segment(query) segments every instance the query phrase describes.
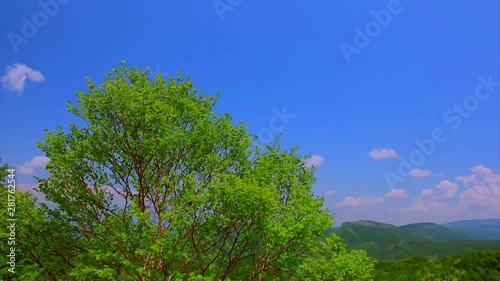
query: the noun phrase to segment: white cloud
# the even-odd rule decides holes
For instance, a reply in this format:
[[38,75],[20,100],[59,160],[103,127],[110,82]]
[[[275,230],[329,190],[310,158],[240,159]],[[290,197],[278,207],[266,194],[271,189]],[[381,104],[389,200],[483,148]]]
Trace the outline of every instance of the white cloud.
[[387,158],[393,158],[397,157],[397,154],[395,150],[394,149],[380,148],[375,148],[377,149],[372,149],[369,153],[369,154],[372,158],[377,160]]
[[[500,210],[500,189],[498,186],[490,188],[478,186],[474,188],[467,190],[461,193],[460,197],[462,206],[467,205],[493,209]],[[500,216],[500,211],[495,212]]]
[[16,184],[16,189],[24,192],[28,192],[32,194],[34,198],[36,198],[38,203],[39,202],[48,203],[48,202],[46,199],[45,194],[36,190],[35,190],[38,186],[38,184],[29,184],[20,183]]
[[34,156],[31,160],[24,163],[20,165],[16,165],[16,170],[19,174],[26,175],[33,175],[35,172],[35,168],[41,168],[46,166],[50,159],[48,157],[44,156]]
[[436,188],[445,192],[445,195],[448,199],[449,198],[455,197],[454,196],[458,190],[458,184],[454,183],[451,182],[447,180],[442,180],[444,181],[439,182]]
[[[440,191],[439,193],[436,193],[434,189],[429,188],[423,189],[419,195],[413,198],[413,204],[408,208],[402,209],[403,212],[421,212],[428,213],[430,212],[443,215],[444,214],[446,215],[457,214],[458,210],[457,206],[451,206],[448,202],[455,195],[458,190],[458,184],[451,182],[447,180],[443,180],[437,184],[436,189]],[[441,193],[445,195],[439,194]]]
[[306,164],[309,167],[313,167],[311,166],[317,167],[322,166],[325,161],[325,159],[323,156],[319,155],[312,155],[311,157],[305,160]]
[[424,212],[428,212],[429,211],[425,203],[420,199],[416,199],[411,206],[407,209],[403,209],[403,211]]
[[24,192],[28,192],[35,193],[35,187],[36,189],[38,185],[36,184],[31,184],[17,183],[16,185],[16,189]]
[[413,177],[426,177],[431,175],[431,171],[429,170],[422,169],[418,168],[415,168],[411,171],[410,175]]
[[[482,165],[478,165],[470,169],[472,174],[467,176],[457,176],[456,178],[468,188],[460,193],[459,184],[446,180],[439,182],[435,189],[424,189],[419,195],[414,198],[413,203],[409,208],[400,210],[404,212],[420,212],[446,216],[449,217],[474,218],[483,218],[496,217],[500,216],[500,175],[494,173],[491,169],[487,168]],[[458,200],[452,200],[458,192],[460,194]]]
[[326,195],[331,196],[333,196],[336,192],[333,190],[329,190],[331,191],[327,191],[326,194]]
[[407,196],[406,190],[404,189],[392,189],[391,191],[384,195],[386,196],[383,197],[392,198],[406,198]]
[[433,189],[427,188],[429,189],[424,189],[420,194],[418,197],[421,198],[432,198],[434,196],[434,192]]
[[473,183],[477,181],[475,175],[473,174],[469,176],[458,176],[455,178],[463,183],[463,184],[467,185],[471,183]]
[[475,175],[479,176],[486,177],[494,175],[494,174],[491,169],[487,168],[482,165],[479,165],[472,168],[471,167],[471,172]]
[[44,78],[40,71],[35,70],[31,68],[24,64],[17,63],[12,66],[7,66],[7,73],[0,78],[0,83],[6,88],[11,91],[17,92],[18,94],[22,93],[25,87],[26,83],[26,79],[28,79],[35,82],[39,82],[44,81]]
[[436,185],[436,189],[427,188],[422,190],[420,194],[413,199],[416,200],[424,200],[428,203],[435,200],[440,201],[452,199],[455,195],[458,192],[459,188],[458,184],[451,182],[447,180],[443,180]]
[[481,165],[471,168],[472,175],[468,176],[461,176],[456,178],[461,180],[469,188],[460,194],[460,201],[459,205],[463,208],[480,210],[486,216],[493,215],[500,216],[500,175],[495,173],[490,169]]
[[34,156],[33,159],[25,163],[25,165],[27,165],[31,167],[43,167],[48,163],[50,159],[48,157],[44,156]]
[[33,168],[23,167],[25,166],[19,165],[17,166],[16,167],[16,172],[22,175],[33,175],[35,172]]
[[402,209],[403,212],[416,212],[427,213],[433,215],[439,215],[448,217],[453,216],[457,216],[460,214],[461,210],[457,207],[446,203],[434,201],[428,202],[424,201],[420,199],[416,199],[410,207],[406,209]]
[[381,197],[370,196],[362,197],[355,197],[349,196],[345,198],[342,202],[335,204],[336,207],[354,207],[358,208],[364,206],[375,206],[384,203],[384,199]]

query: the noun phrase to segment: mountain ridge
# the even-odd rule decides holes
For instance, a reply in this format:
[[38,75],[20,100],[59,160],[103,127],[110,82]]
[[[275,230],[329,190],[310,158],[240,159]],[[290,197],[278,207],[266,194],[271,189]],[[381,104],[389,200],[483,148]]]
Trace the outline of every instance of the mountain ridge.
[[[347,245],[348,249],[358,249],[365,250],[371,256],[381,260],[401,259],[407,256],[413,256],[436,257],[467,252],[472,250],[495,249],[500,250],[500,237],[497,239],[484,239],[471,233],[455,228],[430,222],[415,223],[399,226],[395,226],[390,224],[368,220],[361,220],[352,222],[344,222],[339,228],[333,228],[329,231],[337,234],[342,237]],[[487,229],[496,224],[496,220],[487,222],[478,221],[471,223],[474,225],[486,224]],[[498,221],[500,226],[500,218]],[[477,229],[476,232],[481,233]]]

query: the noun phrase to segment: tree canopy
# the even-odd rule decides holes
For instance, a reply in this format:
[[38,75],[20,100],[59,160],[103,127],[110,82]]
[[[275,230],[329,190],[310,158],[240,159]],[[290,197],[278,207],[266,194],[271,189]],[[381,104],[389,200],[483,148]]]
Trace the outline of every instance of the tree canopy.
[[[298,155],[298,148],[284,150],[277,139],[266,147],[254,146],[255,136],[249,133],[244,123],[235,124],[228,113],[216,114],[214,109],[219,95],[209,97],[198,91],[190,80],[179,75],[167,81],[161,74],[152,79],[147,72],[134,67],[128,68],[123,64],[112,70],[98,86],[88,77],[88,91],[78,93],[77,105],[68,102],[68,110],[83,121],[81,127],[72,122],[66,129],[61,126],[55,131],[46,130],[46,136],[37,146],[51,159],[46,168],[50,175],[46,178],[37,178],[39,189],[50,203],[36,203],[30,195],[19,192],[19,217],[24,219],[18,225],[19,236],[22,240],[19,256],[31,270],[19,280],[304,280],[305,276],[316,276],[314,280],[368,280],[374,263],[362,252],[347,253],[337,236],[321,239],[332,225],[333,216],[323,206],[323,199],[312,194],[311,189],[314,182],[314,169],[305,164],[306,155]],[[334,248],[334,252],[324,250]]]

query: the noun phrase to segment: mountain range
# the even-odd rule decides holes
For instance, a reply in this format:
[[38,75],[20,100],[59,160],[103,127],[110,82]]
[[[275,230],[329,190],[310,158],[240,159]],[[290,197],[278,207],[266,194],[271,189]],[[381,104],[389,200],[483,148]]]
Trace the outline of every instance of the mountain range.
[[385,223],[366,220],[342,223],[343,226],[330,230],[343,238],[347,245],[348,249],[359,249],[366,250],[369,255],[380,260],[395,260],[410,256],[436,257],[462,253],[475,250],[483,250],[487,249],[500,250],[500,219],[489,219],[487,220],[472,220],[451,222],[443,225],[425,222],[398,226]]
[[478,239],[500,240],[500,219],[483,219],[481,220],[464,220],[451,222],[444,224],[444,226],[455,229],[458,229],[466,232],[470,234],[474,237]]

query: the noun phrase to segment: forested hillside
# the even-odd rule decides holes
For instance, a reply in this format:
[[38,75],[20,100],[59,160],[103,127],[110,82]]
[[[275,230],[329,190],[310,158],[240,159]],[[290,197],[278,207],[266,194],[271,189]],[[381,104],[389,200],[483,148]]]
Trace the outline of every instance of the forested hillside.
[[410,257],[399,261],[386,261],[377,263],[374,275],[374,280],[412,281],[433,280],[479,281],[496,281],[500,280],[500,251],[485,250],[465,253],[466,254],[455,255],[439,258]]
[[473,236],[463,231],[450,228],[435,224],[425,223],[407,225],[400,227],[376,222],[360,221],[361,222],[345,223],[339,228],[333,229],[332,231],[342,237],[346,243],[348,249],[358,249],[365,250],[369,256],[382,260],[396,260],[411,256],[432,257],[438,257],[478,250],[500,250],[500,240],[482,240],[476,239],[472,240]]
[[417,223],[401,226],[400,228],[409,232],[417,236],[418,238],[426,240],[435,241],[463,240],[479,239],[471,234],[464,231],[458,229],[454,229],[444,226],[432,223]]

